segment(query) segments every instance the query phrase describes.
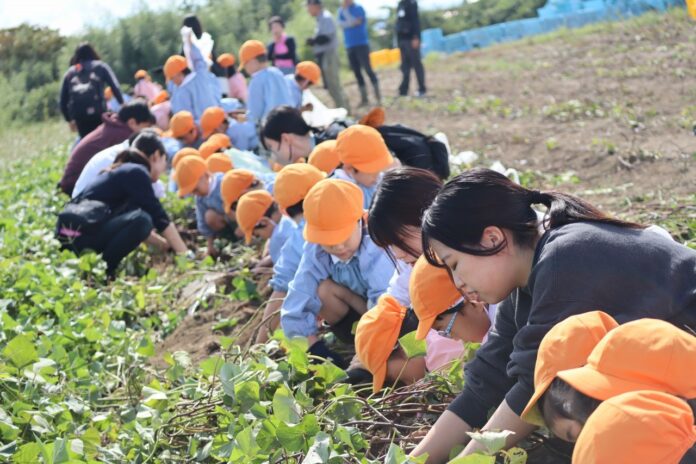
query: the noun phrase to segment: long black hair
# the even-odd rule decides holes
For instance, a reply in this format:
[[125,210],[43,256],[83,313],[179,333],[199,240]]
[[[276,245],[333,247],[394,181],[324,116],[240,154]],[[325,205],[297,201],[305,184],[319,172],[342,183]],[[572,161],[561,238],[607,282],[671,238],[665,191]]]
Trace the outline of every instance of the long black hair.
[[149,159],[155,152],[159,152],[161,156],[166,156],[166,151],[161,140],[156,131],[149,129],[145,129],[137,133],[137,135],[130,144],[132,148],[137,149]]
[[538,234],[537,214],[531,205],[540,204],[547,208],[542,226],[547,230],[578,222],[593,222],[614,225],[641,230],[644,226],[610,217],[586,201],[571,195],[555,191],[543,192],[528,189],[515,183],[502,174],[489,169],[476,168],[460,174],[446,184],[423,215],[422,228],[423,250],[427,260],[435,266],[444,267],[430,246],[430,240],[436,240],[457,251],[476,256],[489,256],[497,254],[508,244],[506,240],[490,248],[481,248],[479,244],[485,227],[494,226],[510,231],[515,243],[522,247],[533,247]]
[[141,152],[134,148],[128,148],[118,154],[115,159],[113,163],[110,167],[105,170],[105,172],[112,171],[116,169],[124,164],[129,163],[138,164],[144,166],[149,172],[151,167],[149,159]]
[[389,247],[395,246],[415,257],[420,256],[420,252],[407,245],[405,239],[409,236],[406,227],[413,227],[420,228],[424,211],[428,208],[443,185],[441,180],[429,170],[411,167],[402,167],[386,172],[373,197],[368,214],[368,227],[370,236],[374,243],[387,251],[390,257],[394,260]]
[[183,22],[183,26],[190,27],[197,38],[199,39],[202,37],[203,31],[202,25],[198,17],[193,14],[189,14],[184,18]]
[[72,57],[71,56],[70,64],[73,65],[83,62],[96,60],[100,60],[99,56],[95,50],[89,42],[81,42],[76,48]]
[[263,122],[260,133],[263,146],[267,149],[265,142],[266,138],[279,142],[283,133],[289,133],[303,136],[307,135],[312,131],[318,131],[317,129],[307,124],[298,108],[286,105],[282,105],[272,109]]

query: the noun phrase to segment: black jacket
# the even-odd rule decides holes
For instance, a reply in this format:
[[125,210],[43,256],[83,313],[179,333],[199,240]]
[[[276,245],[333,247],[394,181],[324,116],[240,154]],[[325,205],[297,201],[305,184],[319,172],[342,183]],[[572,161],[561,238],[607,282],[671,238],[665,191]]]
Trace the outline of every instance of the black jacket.
[[294,38],[290,36],[286,36],[286,45],[288,49],[288,52],[284,54],[275,54],[275,42],[270,42],[267,46],[268,58],[275,67],[275,61],[279,59],[290,59],[296,65],[298,62],[298,58],[296,52],[296,43]]
[[[89,66],[98,79],[99,83],[98,93],[102,96],[106,86],[111,87],[115,99],[123,105],[124,101],[118,81],[109,65],[99,60],[94,60],[78,64],[81,66]],[[79,72],[77,65],[72,65],[65,74],[63,79],[60,96],[60,109],[66,121],[72,121],[74,118],[70,110],[70,80]],[[106,111],[106,102],[102,101],[102,113]]]
[[397,16],[396,23],[396,32],[398,40],[409,40],[420,37],[421,30],[419,17],[417,0],[401,0],[398,5],[396,12]]

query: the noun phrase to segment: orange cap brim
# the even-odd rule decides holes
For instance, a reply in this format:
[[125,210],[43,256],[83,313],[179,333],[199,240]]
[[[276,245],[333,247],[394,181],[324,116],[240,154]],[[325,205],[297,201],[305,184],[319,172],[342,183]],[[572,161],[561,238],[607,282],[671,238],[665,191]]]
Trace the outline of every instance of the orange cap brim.
[[195,187],[195,183],[194,185],[184,187],[184,188],[179,187],[178,194],[179,198],[183,198],[187,195],[191,194]]
[[376,159],[366,163],[356,164],[353,167],[360,171],[368,174],[372,174],[377,173],[383,171],[393,164],[394,160],[391,154],[387,154],[386,157]]
[[420,320],[418,326],[416,333],[416,339],[421,340],[425,339],[428,333],[432,328],[434,322],[437,317],[437,315],[431,317]]
[[582,367],[558,372],[557,376],[584,394],[593,398],[604,401],[610,398],[627,392],[643,390],[654,390],[658,386],[654,384],[647,384],[623,379],[606,374],[603,374],[586,365]]
[[306,241],[317,244],[327,246],[337,245],[346,241],[351,235],[357,225],[357,220],[356,222],[342,228],[333,230],[327,230],[321,229],[306,222],[303,232],[303,236]]
[[[536,408],[538,402],[540,398],[548,388],[552,382],[554,378],[546,379],[538,385],[535,386],[535,390],[533,395],[522,413],[520,417],[527,422],[531,423],[535,425],[543,426],[545,424],[539,424],[534,416],[538,415],[538,408]],[[536,410],[537,414],[532,414]]]
[[382,389],[386,378],[387,366],[388,360],[376,370],[377,371],[372,373],[373,377],[373,392],[376,393]]
[[252,242],[253,236],[253,232],[245,232],[245,244],[248,245]]

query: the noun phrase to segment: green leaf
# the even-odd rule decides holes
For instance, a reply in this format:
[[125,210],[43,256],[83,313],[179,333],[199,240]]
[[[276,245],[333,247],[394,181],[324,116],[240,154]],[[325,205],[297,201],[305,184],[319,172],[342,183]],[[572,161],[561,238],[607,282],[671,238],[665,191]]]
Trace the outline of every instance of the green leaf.
[[143,291],[139,288],[136,293],[135,296],[136,305],[138,309],[144,309],[145,307],[145,297]]
[[260,450],[253,435],[253,428],[250,426],[244,429],[239,433],[235,437],[239,448],[246,455],[249,457],[255,457],[259,450]]
[[385,464],[401,464],[407,461],[407,457],[405,452],[401,448],[396,445],[392,443],[389,447],[385,460]]
[[325,432],[319,432],[315,437],[313,442],[301,464],[323,464],[327,462],[329,458],[330,438]]
[[490,454],[495,454],[504,448],[505,448],[506,440],[509,436],[514,434],[514,432],[505,430],[506,431],[494,431],[466,432],[471,438],[480,444],[484,445]]
[[517,447],[502,452],[505,457],[505,464],[526,464],[528,459],[527,453],[524,449]]
[[276,391],[273,398],[273,414],[280,420],[289,424],[296,424],[300,421],[301,413],[299,406],[292,395],[292,393],[285,385],[281,385]]
[[292,426],[281,422],[277,429],[277,437],[284,449],[290,452],[296,452],[302,450],[304,446],[304,427],[301,425]]
[[27,336],[20,334],[10,340],[3,351],[3,355],[11,361],[16,367],[21,368],[29,364],[38,360],[38,354],[34,346],[31,341]]
[[220,370],[220,374],[219,374],[224,393],[234,399],[235,395],[235,387],[233,379],[235,376],[237,371],[236,366],[229,363],[225,363]]
[[138,349],[136,350],[138,354],[142,356],[149,357],[154,356],[155,352],[155,348],[153,344],[148,337],[143,337],[140,341]]
[[414,331],[405,335],[398,340],[408,359],[421,356],[425,356],[426,352],[426,344],[425,340],[415,340],[416,332]]
[[495,464],[496,457],[479,454],[474,454],[463,457],[457,458],[453,460],[449,461],[449,464]]
[[39,444],[34,442],[30,442],[20,446],[16,453],[12,457],[12,462],[16,464],[34,464],[39,462],[39,455],[41,454],[42,448]]
[[234,392],[236,395],[236,399],[239,403],[242,411],[246,412],[260,401],[260,385],[254,379],[236,384],[234,388]]
[[203,374],[207,376],[212,376],[217,375],[219,371],[224,364],[224,360],[219,356],[212,356],[201,362],[199,366]]

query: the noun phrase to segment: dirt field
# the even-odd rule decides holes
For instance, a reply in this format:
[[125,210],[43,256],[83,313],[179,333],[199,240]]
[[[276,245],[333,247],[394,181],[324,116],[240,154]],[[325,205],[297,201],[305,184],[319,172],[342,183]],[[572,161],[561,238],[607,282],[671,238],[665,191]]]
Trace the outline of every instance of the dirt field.
[[[679,239],[693,239],[696,232],[696,139],[692,128],[696,121],[696,22],[690,21],[682,9],[665,15],[649,15],[626,22],[602,24],[466,53],[426,59],[426,68],[429,99],[387,99],[387,121],[403,123],[430,133],[443,130],[449,137],[454,153],[471,150],[481,156],[475,165],[490,166],[495,160],[519,171],[523,180],[540,189],[558,188],[578,194],[606,210],[622,216],[667,226]],[[380,72],[384,96],[395,95],[401,73],[395,69]],[[357,88],[349,83],[347,87],[352,102],[358,101]]]

